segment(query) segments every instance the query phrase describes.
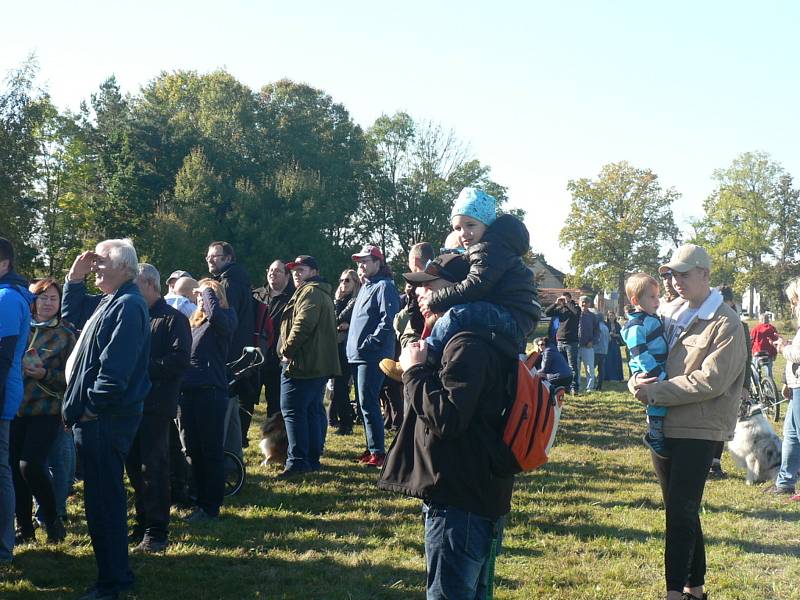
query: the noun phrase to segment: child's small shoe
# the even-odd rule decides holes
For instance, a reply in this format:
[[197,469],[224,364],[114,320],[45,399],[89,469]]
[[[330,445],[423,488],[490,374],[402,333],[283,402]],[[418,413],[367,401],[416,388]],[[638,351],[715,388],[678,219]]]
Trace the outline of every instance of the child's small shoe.
[[642,438],[645,445],[658,457],[664,459],[668,459],[671,457],[666,445],[665,438],[655,438],[650,435],[650,433],[646,433]]

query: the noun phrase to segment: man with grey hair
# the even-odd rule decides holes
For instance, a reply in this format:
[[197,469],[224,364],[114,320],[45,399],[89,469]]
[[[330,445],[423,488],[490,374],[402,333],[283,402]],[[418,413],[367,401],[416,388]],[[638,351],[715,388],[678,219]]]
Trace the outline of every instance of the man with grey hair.
[[[76,446],[83,467],[85,514],[98,569],[97,581],[80,600],[113,600],[133,585],[134,577],[128,562],[127,525],[127,505],[123,474],[125,461],[142,417],[143,402],[151,388],[148,367],[150,351],[150,323],[147,304],[134,281],[138,273],[138,257],[130,239],[116,239],[100,242],[94,251],[81,252],[71,266],[63,292],[62,316],[83,330],[64,370],[68,385],[63,401],[62,415],[66,424],[73,427]],[[95,283],[103,294],[94,296],[87,293],[85,278],[91,272],[95,274]]]
[[182,377],[189,365],[192,341],[189,321],[181,312],[168,305],[160,292],[160,275],[154,266],[140,262],[138,275],[135,281],[149,308],[151,339],[149,370],[152,387],[144,402],[143,417],[126,462],[126,469],[134,491],[135,505],[135,524],[129,540],[138,543],[136,550],[144,552],[162,552],[167,547],[170,503],[170,470],[169,461],[170,435],[177,412],[177,404]]

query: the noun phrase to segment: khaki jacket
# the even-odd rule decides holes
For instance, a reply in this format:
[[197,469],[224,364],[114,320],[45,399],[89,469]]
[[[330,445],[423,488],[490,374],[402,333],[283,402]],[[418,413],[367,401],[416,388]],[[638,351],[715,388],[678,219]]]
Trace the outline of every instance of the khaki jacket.
[[337,376],[341,373],[338,353],[336,323],[331,285],[320,278],[306,282],[297,289],[288,302],[283,312],[280,327],[280,339],[278,345],[278,353],[290,360],[285,372],[288,377],[302,379]]
[[[672,315],[687,302],[680,298],[663,308],[665,332],[671,345],[666,364],[667,380],[649,385],[646,389],[648,402],[653,405],[669,407],[664,422],[664,435],[670,438],[685,438],[723,441],[732,439],[741,398],[747,357],[747,343],[741,323],[735,312],[723,302],[718,291],[713,290],[686,329],[680,332]],[[633,378],[628,383],[633,390]]]

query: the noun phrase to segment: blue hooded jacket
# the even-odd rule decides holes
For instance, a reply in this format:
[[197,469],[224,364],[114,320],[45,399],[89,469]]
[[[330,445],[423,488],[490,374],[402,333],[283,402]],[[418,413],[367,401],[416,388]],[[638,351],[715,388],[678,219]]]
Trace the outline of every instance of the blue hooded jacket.
[[[27,290],[27,281],[12,270],[0,278],[0,339],[17,336],[14,352],[9,365],[0,364],[0,419],[9,421],[14,419],[23,397],[22,357],[26,350],[30,329],[30,306],[36,297]],[[8,357],[0,356],[0,363]]]
[[353,309],[349,327],[346,348],[347,360],[352,363],[376,363],[385,358],[394,358],[396,339],[392,324],[400,303],[399,295],[393,282],[389,277],[377,276],[365,281],[358,293]]

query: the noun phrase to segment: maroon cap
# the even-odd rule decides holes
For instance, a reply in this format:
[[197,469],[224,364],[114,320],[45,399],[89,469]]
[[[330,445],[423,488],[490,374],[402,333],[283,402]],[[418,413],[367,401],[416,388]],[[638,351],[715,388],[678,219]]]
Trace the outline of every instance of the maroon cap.
[[362,247],[360,252],[352,255],[351,257],[353,261],[357,261],[359,259],[370,257],[378,259],[383,262],[385,262],[385,258],[382,252],[377,246],[373,245],[366,245]]
[[300,255],[293,261],[285,264],[287,269],[292,270],[298,266],[306,266],[310,268],[315,270],[319,270],[318,264],[316,260],[313,256],[307,255]]

